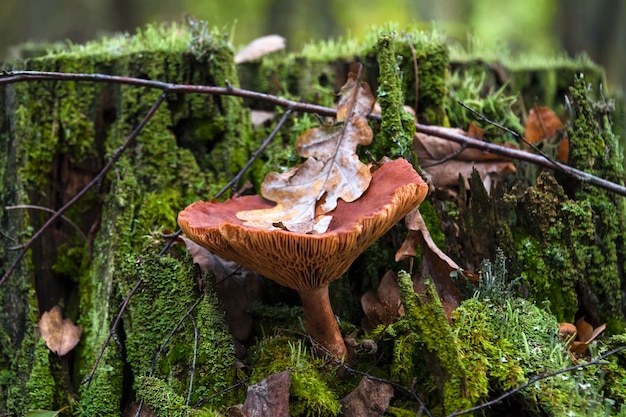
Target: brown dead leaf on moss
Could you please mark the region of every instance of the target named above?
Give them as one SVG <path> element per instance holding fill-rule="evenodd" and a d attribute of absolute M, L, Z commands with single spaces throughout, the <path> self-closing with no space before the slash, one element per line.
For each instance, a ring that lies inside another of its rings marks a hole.
<path fill-rule="evenodd" d="M 51 310 L 44 313 L 39 321 L 39 328 L 41 336 L 45 341 L 48 348 L 53 352 L 60 356 L 64 356 L 73 349 L 79 343 L 82 332 L 81 326 L 74 325 L 72 321 L 68 319 L 63 319 L 60 306 L 54 306 Z"/>
<path fill-rule="evenodd" d="M 595 328 L 582 317 L 577 320 L 575 324 L 567 323 L 559 323 L 559 332 L 562 339 L 567 342 L 567 346 L 572 353 L 582 356 L 586 355 L 589 345 L 606 329 L 606 323 L 603 324 Z"/>
<path fill-rule="evenodd" d="M 532 144 L 537 144 L 544 141 L 550 141 L 555 139 L 559 131 L 563 128 L 563 124 L 554 111 L 548 107 L 544 106 L 536 106 L 529 112 L 525 126 L 525 137 L 528 142 Z M 558 147 L 557 158 L 562 161 L 567 162 L 569 151 L 569 142 L 567 138 L 558 139 Z"/>
<path fill-rule="evenodd" d="M 437 137 L 417 132 L 414 139 L 414 149 L 417 155 L 421 167 L 429 177 L 429 181 L 434 185 L 437 190 L 451 197 L 456 196 L 460 175 L 465 179 L 467 188 L 470 184 L 466 181 L 471 175 L 473 168 L 479 172 L 486 190 L 489 191 L 494 183 L 502 180 L 504 176 L 515 173 L 516 169 L 510 160 L 495 154 L 471 148 L 464 148 L 461 144 Z M 483 130 L 472 124 L 468 132 L 455 128 L 442 128 L 456 134 L 460 134 L 475 139 L 482 140 Z"/>
<path fill-rule="evenodd" d="M 289 391 L 291 382 L 290 377 L 291 370 L 287 370 L 279 373 L 273 374 L 254 385 L 248 386 L 245 402 L 241 405 L 230 408 L 228 415 L 230 417 L 289 417 Z"/>
<path fill-rule="evenodd" d="M 350 74 L 349 80 L 342 89 L 337 111 L 337 123 L 324 125 L 305 131 L 298 139 L 296 145 L 297 151 L 300 156 L 308 159 L 302 164 L 283 173 L 271 173 L 266 176 L 261 188 L 261 193 L 264 198 L 277 203 L 273 208 L 238 212 L 237 217 L 245 221 L 246 226 L 270 229 L 280 228 L 299 233 L 325 233 L 332 217 L 325 214 L 335 209 L 338 198 L 350 203 L 357 200 L 370 185 L 371 175 L 369 167 L 361 162 L 356 154 L 356 146 L 361 145 L 370 145 L 373 135 L 367 120 L 374 103 L 374 98 L 367 84 L 360 82 L 354 74 Z"/>
<path fill-rule="evenodd" d="M 341 417 L 374 417 L 383 416 L 389 408 L 390 402 L 394 395 L 393 387 L 388 384 L 364 376 L 355 390 L 339 401 L 342 404 Z"/>

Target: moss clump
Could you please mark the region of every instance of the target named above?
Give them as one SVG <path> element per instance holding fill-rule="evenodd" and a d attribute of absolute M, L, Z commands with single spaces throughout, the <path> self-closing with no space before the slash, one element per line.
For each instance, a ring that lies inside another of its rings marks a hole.
<path fill-rule="evenodd" d="M 54 409 L 55 391 L 56 391 L 54 379 L 50 371 L 50 363 L 49 358 L 50 350 L 47 348 L 44 340 L 40 339 L 35 348 L 35 352 L 33 364 L 30 375 L 26 384 L 26 389 L 29 394 L 28 404 L 30 410 L 35 410 L 39 409 L 48 410 Z"/>
<path fill-rule="evenodd" d="M 285 337 L 276 336 L 262 341 L 255 352 L 252 360 L 253 366 L 253 372 L 251 376 L 251 383 L 256 383 L 269 376 L 289 369 L 291 380 L 290 393 L 293 397 L 289 405 L 291 416 L 337 416 L 341 407 L 334 391 L 331 387 L 335 382 L 335 370 L 324 364 L 323 360 L 313 358 L 300 340 L 291 340 Z"/>
<path fill-rule="evenodd" d="M 450 327 L 448 323 L 441 302 L 431 281 L 427 281 L 425 294 L 416 294 L 413 289 L 413 284 L 408 273 L 401 271 L 398 275 L 398 283 L 400 290 L 400 294 L 405 310 L 405 315 L 402 320 L 406 320 L 407 324 L 432 358 L 434 364 L 431 371 L 440 392 L 443 411 L 447 413 L 468 408 L 475 404 L 476 395 L 470 391 L 471 387 L 468 383 L 468 373 Z M 402 356 L 396 355 L 394 359 L 402 361 Z"/>
<path fill-rule="evenodd" d="M 415 132 L 414 117 L 403 110 L 404 100 L 398 58 L 395 51 L 395 34 L 381 34 L 377 47 L 377 56 L 379 68 L 377 99 L 381 109 L 382 122 L 381 131 L 377 136 L 371 149 L 374 156 L 379 159 L 385 156 L 395 159 L 401 157 L 412 161 L 413 154 L 412 145 Z"/>
<path fill-rule="evenodd" d="M 593 319 L 608 321 L 612 332 L 617 333 L 623 332 L 626 325 L 622 294 L 623 285 L 620 280 L 625 271 L 626 253 L 626 206 L 623 198 L 613 193 L 581 182 L 573 191 L 577 201 L 587 201 L 593 214 L 592 221 L 594 232 L 594 239 L 588 248 L 587 277 L 582 290 L 594 293 L 594 300 L 585 300 L 585 293 L 580 294 L 583 304 L 584 313 L 589 317 L 596 312 L 602 312 Z M 591 99 L 590 88 L 586 83 L 584 78 L 581 74 L 576 79 L 571 91 L 572 103 L 575 113 L 575 117 L 568 130 L 570 145 L 570 163 L 575 167 L 619 184 L 624 184 L 624 165 L 623 151 L 619 145 L 618 138 L 613 132 L 609 114 L 612 108 L 611 104 L 603 100 L 595 101 Z"/>
<path fill-rule="evenodd" d="M 138 397 L 145 399 L 145 403 L 154 414 L 159 416 L 180 417 L 216 417 L 222 415 L 214 411 L 194 409 L 185 403 L 184 397 L 178 394 L 165 382 L 153 377 L 139 377 L 136 384 Z"/>

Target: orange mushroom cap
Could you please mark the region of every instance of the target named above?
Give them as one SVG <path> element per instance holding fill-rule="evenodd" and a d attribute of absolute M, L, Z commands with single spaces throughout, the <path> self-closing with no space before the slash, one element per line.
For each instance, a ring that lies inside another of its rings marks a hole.
<path fill-rule="evenodd" d="M 339 200 L 335 210 L 327 214 L 333 216 L 327 232 L 318 234 L 297 233 L 280 229 L 268 230 L 244 225 L 236 216 L 238 211 L 270 208 L 275 204 L 256 195 L 234 198 L 221 203 L 201 202 L 193 203 L 179 213 L 178 223 L 187 237 L 221 257 L 238 263 L 292 289 L 317 288 L 323 287 L 341 276 L 362 252 L 423 201 L 429 188 L 408 161 L 398 159 L 382 164 L 373 174 L 370 186 L 360 198 L 350 204 Z"/>

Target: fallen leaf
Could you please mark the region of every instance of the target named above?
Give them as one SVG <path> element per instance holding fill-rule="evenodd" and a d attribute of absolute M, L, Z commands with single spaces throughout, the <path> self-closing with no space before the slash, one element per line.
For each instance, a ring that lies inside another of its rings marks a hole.
<path fill-rule="evenodd" d="M 358 199 L 371 183 L 371 173 L 369 167 L 361 162 L 356 154 L 356 146 L 361 145 L 370 145 L 373 135 L 367 119 L 374 103 L 374 98 L 367 84 L 359 82 L 354 74 L 350 74 L 348 81 L 341 91 L 337 111 L 337 124 L 325 124 L 305 131 L 297 140 L 296 149 L 300 156 L 308 159 L 302 164 L 282 173 L 270 173 L 265 177 L 261 189 L 262 197 L 277 203 L 273 208 L 238 212 L 237 217 L 245 221 L 244 225 L 272 230 L 278 225 L 287 230 L 302 233 L 325 233 L 333 216 L 325 214 L 335 209 L 339 197 L 346 202 L 352 202 Z"/>
<path fill-rule="evenodd" d="M 420 165 L 428 176 L 431 183 L 439 190 L 444 190 L 454 196 L 459 183 L 459 174 L 465 179 L 465 185 L 469 190 L 469 183 L 467 179 L 471 176 L 472 170 L 476 169 L 481 175 L 485 188 L 489 193 L 493 183 L 501 181 L 505 176 L 515 173 L 516 169 L 510 160 L 498 155 L 471 148 L 463 148 L 462 144 L 417 132 L 414 139 L 414 149 L 418 157 Z M 456 134 L 460 134 L 476 139 L 482 139 L 483 130 L 472 124 L 468 132 L 455 128 L 441 128 Z"/>
<path fill-rule="evenodd" d="M 576 321 L 575 325 L 568 323 L 559 323 L 559 332 L 562 339 L 568 343 L 568 347 L 571 352 L 581 356 L 585 355 L 589 346 L 606 328 L 606 323 L 603 324 L 595 328 L 582 317 Z M 576 337 L 572 339 L 572 335 L 576 335 Z"/>
<path fill-rule="evenodd" d="M 39 329 L 42 337 L 45 341 L 48 348 L 53 352 L 60 356 L 64 356 L 73 349 L 78 344 L 82 332 L 82 328 L 73 324 L 71 320 L 62 318 L 61 308 L 55 305 L 50 311 L 44 312 L 39 321 Z"/>
<path fill-rule="evenodd" d="M 450 276 L 451 272 L 460 270 L 472 281 L 478 281 L 477 275 L 471 271 L 463 270 L 446 254 L 435 244 L 418 209 L 414 209 L 406 216 L 405 221 L 409 231 L 405 240 L 396 253 L 396 262 L 405 259 L 418 255 L 415 248 L 419 246 L 423 251 L 422 267 L 420 273 L 421 278 L 430 277 L 434 282 L 448 319 L 463 299 L 460 292 Z M 414 284 L 419 292 L 423 290 L 423 280 L 414 280 Z"/>
<path fill-rule="evenodd" d="M 225 313 L 225 319 L 234 338 L 240 341 L 247 340 L 252 331 L 253 319 L 247 308 L 253 303 L 262 299 L 265 286 L 263 279 L 256 273 L 233 262 L 224 260 L 186 237 L 180 237 L 193 259 L 194 263 L 198 264 L 203 272 L 211 271 L 214 275 L 216 280 L 216 291 Z"/>
<path fill-rule="evenodd" d="M 365 293 L 361 298 L 361 306 L 366 316 L 367 320 L 364 327 L 370 330 L 381 324 L 390 324 L 394 322 L 404 313 L 404 309 L 401 303 L 397 278 L 393 271 L 388 271 L 383 277 L 380 282 L 377 290 L 371 290 Z"/>
<path fill-rule="evenodd" d="M 545 139 L 549 139 L 555 136 L 558 130 L 564 126 L 554 111 L 548 107 L 544 106 L 540 106 L 531 109 L 528 115 L 525 127 L 525 136 L 527 141 L 534 144 Z"/>
<path fill-rule="evenodd" d="M 540 142 L 554 140 L 558 132 L 563 128 L 563 124 L 554 111 L 548 107 L 544 106 L 536 106 L 529 112 L 525 126 L 525 137 L 528 142 L 532 144 L 536 144 Z M 562 161 L 568 162 L 569 144 L 568 138 L 561 138 L 558 143 L 557 158 Z"/>
<path fill-rule="evenodd" d="M 394 390 L 389 384 L 363 376 L 357 388 L 348 394 L 347 396 L 340 400 L 342 406 L 341 413 L 341 417 L 377 417 L 382 416 L 389 408 L 390 401 L 394 395 Z"/>
<path fill-rule="evenodd" d="M 229 417 L 289 417 L 289 411 L 290 369 L 279 373 L 274 374 L 254 385 L 248 387 L 246 398 L 243 404 L 230 410 Z"/>
<path fill-rule="evenodd" d="M 235 64 L 238 64 L 251 61 L 258 59 L 267 54 L 285 49 L 285 38 L 279 35 L 274 34 L 260 37 L 255 39 L 243 48 L 235 55 L 234 60 Z"/>

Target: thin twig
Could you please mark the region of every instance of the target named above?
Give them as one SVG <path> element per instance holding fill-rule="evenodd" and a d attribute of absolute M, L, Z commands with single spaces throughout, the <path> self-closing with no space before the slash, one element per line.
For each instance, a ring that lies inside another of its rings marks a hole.
<path fill-rule="evenodd" d="M 125 310 L 131 298 L 142 283 L 142 279 L 139 279 L 124 300 L 120 309 L 106 339 L 103 344 L 100 351 L 98 356 L 91 370 L 87 376 L 82 382 L 82 384 L 87 384 L 88 389 L 92 380 L 98 365 L 104 354 L 104 352 L 114 334 L 115 334 L 116 330 L 123 313 Z"/>
<path fill-rule="evenodd" d="M 152 365 L 148 376 L 152 377 L 156 368 L 157 362 L 161 354 L 165 348 L 169 343 L 173 336 L 184 320 L 193 311 L 198 304 L 203 298 L 203 295 L 201 295 L 180 319 L 171 331 L 165 340 L 161 345 L 155 355 L 153 359 Z M 144 403 L 144 399 L 141 399 L 136 412 L 135 417 L 139 417 Z M 196 354 L 196 349 L 197 345 L 194 344 L 193 368 L 195 368 Z M 189 396 L 191 395 L 191 391 L 193 378 L 193 369 L 191 375 Z M 195 332 L 197 332 L 197 328 L 192 317 L 192 323 L 193 323 Z M 187 402 L 188 405 L 190 397 L 188 397 Z M 197 342 L 197 335 L 195 341 Z"/>
<path fill-rule="evenodd" d="M 151 368 L 149 374 L 150 378 L 154 373 L 156 366 L 157 362 L 166 346 L 167 346 L 182 323 L 191 313 L 199 303 L 204 297 L 204 295 L 201 295 L 179 320 L 164 341 L 159 348 L 154 357 Z"/>
<path fill-rule="evenodd" d="M 44 211 L 55 214 L 57 212 L 54 210 L 46 207 L 34 205 L 17 205 L 13 206 L 7 206 L 3 207 L 7 210 L 24 209 L 34 209 Z M 77 225 L 64 215 L 61 215 L 60 218 L 68 223 L 75 228 L 85 241 L 88 241 L 87 237 Z"/>
<path fill-rule="evenodd" d="M 433 416 L 428 409 L 425 404 L 422 400 L 413 389 L 409 388 L 390 380 L 379 378 L 361 371 L 352 368 L 345 364 L 342 364 L 343 368 L 347 370 L 348 372 L 360 375 L 368 378 L 368 379 L 387 384 L 394 387 L 398 388 L 410 394 L 417 402 L 420 406 L 420 410 L 426 413 L 427 416 L 432 417 Z"/>
<path fill-rule="evenodd" d="M 166 98 L 168 96 L 164 91 L 157 99 L 132 133 L 128 137 L 121 147 L 115 150 L 107 163 L 97 175 L 80 191 L 73 197 L 62 207 L 55 212 L 31 237 L 22 248 L 0 280 L 0 287 L 6 281 L 32 244 L 42 235 L 44 231 L 77 201 L 92 187 L 101 181 L 104 176 L 114 165 L 139 134 Z M 0 84 L 4 79 L 0 78 Z"/>
<path fill-rule="evenodd" d="M 446 417 L 454 417 L 470 413 L 499 403 L 506 398 L 525 388 L 534 383 L 544 379 L 590 366 L 605 364 L 604 359 L 625 349 L 626 349 L 626 346 L 622 346 L 603 354 L 589 362 L 583 364 L 575 365 L 553 372 L 538 375 L 532 378 L 525 383 L 515 388 L 508 391 L 496 398 L 492 400 L 471 408 L 464 410 L 454 412 Z"/>
<path fill-rule="evenodd" d="M 226 87 L 191 85 L 176 84 L 138 78 L 100 74 L 88 74 L 53 72 L 36 71 L 11 71 L 0 74 L 0 85 L 28 81 L 56 80 L 69 81 L 85 81 L 124 84 L 159 89 L 167 93 L 192 93 L 233 96 L 266 102 L 285 108 L 290 108 L 294 111 L 300 111 L 308 113 L 315 113 L 325 116 L 336 116 L 336 110 L 322 106 L 294 101 L 263 93 L 233 87 L 232 85 Z"/>
<path fill-rule="evenodd" d="M 186 404 L 188 406 L 190 402 L 193 388 L 193 383 L 195 374 L 197 358 L 197 352 L 199 336 L 199 330 L 193 317 L 190 313 L 189 317 L 192 323 L 194 331 L 194 341 L 193 356 L 190 374 L 188 394 Z"/>

